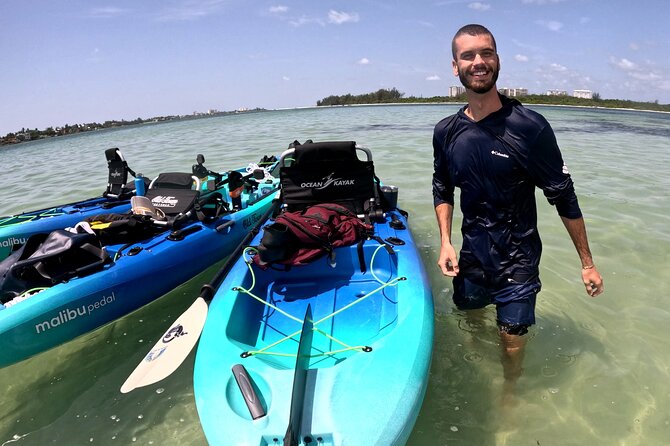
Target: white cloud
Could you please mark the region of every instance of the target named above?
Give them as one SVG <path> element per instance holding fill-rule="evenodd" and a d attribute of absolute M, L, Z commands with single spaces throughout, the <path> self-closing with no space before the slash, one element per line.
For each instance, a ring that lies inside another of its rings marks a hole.
<path fill-rule="evenodd" d="M 96 18 L 112 18 L 120 16 L 126 14 L 129 10 L 113 7 L 101 7 L 92 9 L 89 13 L 90 16 Z"/>
<path fill-rule="evenodd" d="M 523 55 L 519 54 L 518 54 L 514 56 L 514 58 L 515 60 L 521 62 L 528 62 L 529 60 L 528 56 Z"/>
<path fill-rule="evenodd" d="M 431 75 L 425 78 L 427 79 L 425 80 L 430 81 L 437 81 L 441 80 L 441 79 L 439 75 Z"/>
<path fill-rule="evenodd" d="M 617 60 L 616 58 L 612 58 L 611 60 L 616 66 L 624 71 L 631 71 L 638 70 L 638 66 L 633 62 L 625 58 L 622 58 Z"/>
<path fill-rule="evenodd" d="M 467 5 L 471 9 L 481 11 L 486 11 L 490 9 L 492 5 L 488 4 L 479 2 L 474 2 Z"/>
<path fill-rule="evenodd" d="M 281 5 L 275 5 L 277 6 L 272 6 L 269 8 L 269 12 L 275 14 L 279 14 L 288 12 L 289 8 L 287 6 Z"/>
<path fill-rule="evenodd" d="M 188 0 L 177 3 L 172 7 L 167 8 L 160 12 L 157 18 L 160 21 L 166 22 L 173 21 L 193 21 L 218 13 L 226 4 L 226 0 Z"/>
<path fill-rule="evenodd" d="M 558 31 L 563 28 L 563 23 L 559 22 L 560 21 L 549 20 L 547 21 L 543 20 L 539 20 L 535 23 L 551 31 L 557 32 Z"/>
<path fill-rule="evenodd" d="M 666 90 L 665 86 L 670 85 L 669 77 L 668 74 L 661 71 L 649 61 L 642 64 L 636 63 L 625 58 L 620 58 L 610 57 L 610 63 L 623 72 L 628 76 L 634 80 L 647 82 L 652 81 L 656 83 L 656 86 Z"/>
<path fill-rule="evenodd" d="M 289 21 L 289 24 L 295 27 L 298 27 L 307 24 L 314 23 L 318 24 L 322 26 L 326 26 L 323 20 L 322 19 L 306 17 L 307 16 L 302 16 L 301 18 L 295 19 Z"/>
<path fill-rule="evenodd" d="M 370 60 L 368 58 L 362 57 L 357 63 L 357 64 L 362 65 L 366 65 L 370 64 Z"/>
<path fill-rule="evenodd" d="M 358 13 L 353 13 L 341 12 L 333 10 L 330 10 L 328 14 L 328 22 L 333 23 L 338 25 L 350 22 L 354 23 L 359 21 L 359 17 Z"/>
<path fill-rule="evenodd" d="M 351 13 L 335 11 L 336 10 L 329 10 L 327 19 L 310 17 L 304 15 L 299 18 L 295 18 L 288 21 L 290 25 L 297 27 L 308 24 L 317 24 L 323 26 L 330 24 L 340 25 L 346 23 L 354 23 L 360 20 L 358 13 Z"/>
<path fill-rule="evenodd" d="M 638 51 L 640 48 L 640 47 L 637 43 L 633 42 L 632 41 L 629 45 L 629 48 L 634 51 Z"/>
<path fill-rule="evenodd" d="M 288 76 L 284 76 L 283 75 L 282 80 L 286 81 L 290 81 L 290 78 Z"/>

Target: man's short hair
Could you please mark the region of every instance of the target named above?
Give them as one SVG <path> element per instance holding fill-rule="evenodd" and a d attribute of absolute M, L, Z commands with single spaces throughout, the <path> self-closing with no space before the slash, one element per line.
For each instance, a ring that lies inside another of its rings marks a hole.
<path fill-rule="evenodd" d="M 462 27 L 457 31 L 452 40 L 452 55 L 454 60 L 457 59 L 455 43 L 456 38 L 462 35 L 466 34 L 471 36 L 486 35 L 490 36 L 493 44 L 494 49 L 497 53 L 497 45 L 494 37 L 492 33 L 485 27 L 481 25 L 477 24 L 469 24 Z"/>

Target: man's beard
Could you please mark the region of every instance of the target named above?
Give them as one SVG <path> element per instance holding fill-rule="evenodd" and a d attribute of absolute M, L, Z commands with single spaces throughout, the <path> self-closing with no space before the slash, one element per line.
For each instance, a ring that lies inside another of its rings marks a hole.
<path fill-rule="evenodd" d="M 469 81 L 467 76 L 462 70 L 458 70 L 459 79 L 464 87 L 476 93 L 481 94 L 487 93 L 489 91 L 494 87 L 497 81 L 499 73 L 499 67 L 492 68 L 492 76 L 489 82 L 482 83 L 478 82 L 476 86 L 473 82 Z"/>

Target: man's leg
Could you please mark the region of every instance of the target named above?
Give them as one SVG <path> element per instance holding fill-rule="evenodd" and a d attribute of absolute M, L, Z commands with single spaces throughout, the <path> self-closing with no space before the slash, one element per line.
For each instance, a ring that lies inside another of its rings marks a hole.
<path fill-rule="evenodd" d="M 503 371 L 505 380 L 511 383 L 515 383 L 522 374 L 523 370 L 522 366 L 526 341 L 526 337 L 508 333 L 503 330 L 500 330 L 500 334 L 502 349 L 502 356 L 501 360 L 503 367 Z"/>
<path fill-rule="evenodd" d="M 496 306 L 499 332 L 501 341 L 501 361 L 503 368 L 504 383 L 503 388 L 503 404 L 508 405 L 513 403 L 516 385 L 523 372 L 523 361 L 527 339 L 524 335 L 528 332 L 528 328 L 535 323 L 534 311 L 536 300 L 536 295 L 539 290 L 539 284 L 535 286 L 530 284 L 515 284 L 496 297 L 504 296 L 508 300 L 504 302 L 498 302 Z"/>

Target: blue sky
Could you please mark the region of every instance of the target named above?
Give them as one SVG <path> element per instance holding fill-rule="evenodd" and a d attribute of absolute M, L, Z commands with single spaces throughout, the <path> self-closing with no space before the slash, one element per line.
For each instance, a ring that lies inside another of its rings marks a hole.
<path fill-rule="evenodd" d="M 486 25 L 496 36 L 502 67 L 497 87 L 525 87 L 532 93 L 543 93 L 549 89 L 591 89 L 603 97 L 670 103 L 670 3 L 663 0 L 479 0 L 338 1 L 300 0 L 149 0 L 145 1 L 55 0 L 1 0 L 0 9 L 0 136 L 15 130 L 119 119 L 129 119 L 243 108 L 286 108 L 316 105 L 316 101 L 332 94 L 359 94 L 394 87 L 409 96 L 447 95 L 450 85 L 459 85 L 451 70 L 450 41 L 460 25 L 474 22 Z"/>

